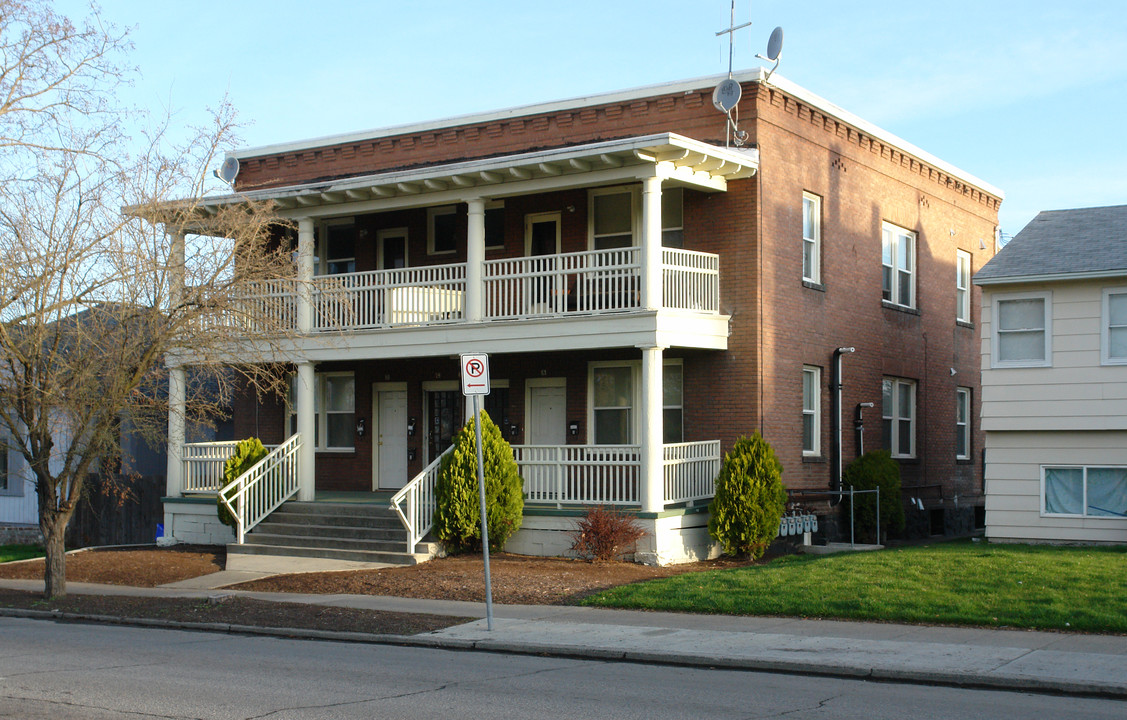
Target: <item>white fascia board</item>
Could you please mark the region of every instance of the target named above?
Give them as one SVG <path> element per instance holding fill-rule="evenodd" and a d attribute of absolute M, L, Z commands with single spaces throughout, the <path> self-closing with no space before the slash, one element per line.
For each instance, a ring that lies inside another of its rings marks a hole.
<path fill-rule="evenodd" d="M 1051 282 L 1060 282 L 1127 278 L 1127 270 L 1119 269 L 1115 270 L 1095 271 L 1071 273 L 1045 274 L 997 277 L 980 279 L 975 277 L 971 283 L 981 286 L 1012 285 Z"/>

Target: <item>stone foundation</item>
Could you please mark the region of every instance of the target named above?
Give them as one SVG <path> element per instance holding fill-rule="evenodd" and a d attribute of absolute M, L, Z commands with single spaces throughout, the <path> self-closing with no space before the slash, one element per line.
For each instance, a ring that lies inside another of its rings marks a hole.
<path fill-rule="evenodd" d="M 224 545 L 235 541 L 234 530 L 219 521 L 214 497 L 204 498 L 164 498 L 164 534 L 158 541 L 158 546 L 166 546 L 180 543 L 210 545 Z"/>
<path fill-rule="evenodd" d="M 39 528 L 37 525 L 0 525 L 0 545 L 11 544 L 43 544 L 44 540 Z"/>

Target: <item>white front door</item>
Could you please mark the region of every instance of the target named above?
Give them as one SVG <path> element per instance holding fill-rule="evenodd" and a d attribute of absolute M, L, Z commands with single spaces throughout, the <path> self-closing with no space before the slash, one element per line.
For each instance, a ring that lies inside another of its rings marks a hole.
<path fill-rule="evenodd" d="M 567 443 L 566 398 L 566 382 L 564 378 L 538 378 L 528 380 L 526 403 L 526 443 L 530 445 L 563 445 Z"/>
<path fill-rule="evenodd" d="M 373 441 L 375 477 L 373 479 L 373 490 L 399 489 L 409 481 L 407 466 L 407 393 L 405 389 L 381 389 L 379 384 L 374 384 L 373 389 L 374 407 L 372 416 L 376 418 Z"/>

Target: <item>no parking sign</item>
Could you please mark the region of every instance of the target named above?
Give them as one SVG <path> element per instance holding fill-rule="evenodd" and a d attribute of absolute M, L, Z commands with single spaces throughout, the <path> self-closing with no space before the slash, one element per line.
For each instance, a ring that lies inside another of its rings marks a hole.
<path fill-rule="evenodd" d="M 460 355 L 461 361 L 461 379 L 463 395 L 488 395 L 490 391 L 490 385 L 488 359 L 488 354 L 480 353 L 464 353 Z"/>

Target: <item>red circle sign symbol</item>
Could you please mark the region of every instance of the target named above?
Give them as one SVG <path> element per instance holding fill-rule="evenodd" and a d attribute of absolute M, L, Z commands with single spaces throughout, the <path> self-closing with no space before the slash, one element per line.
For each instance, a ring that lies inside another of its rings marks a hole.
<path fill-rule="evenodd" d="M 470 360 L 466 363 L 466 371 L 469 376 L 477 378 L 477 377 L 481 377 L 485 370 L 484 363 L 480 360 L 475 358 Z"/>

